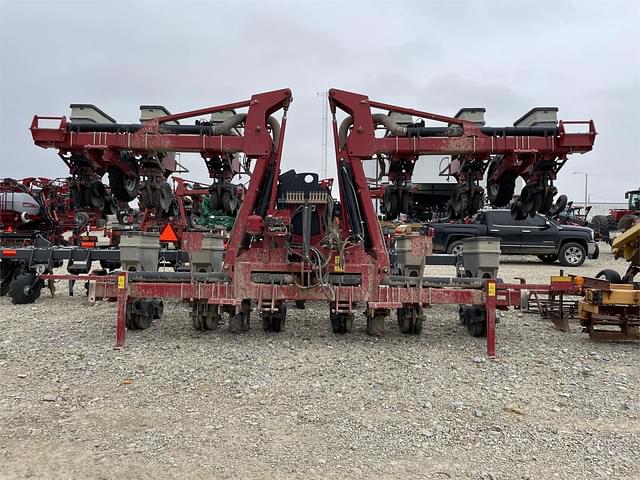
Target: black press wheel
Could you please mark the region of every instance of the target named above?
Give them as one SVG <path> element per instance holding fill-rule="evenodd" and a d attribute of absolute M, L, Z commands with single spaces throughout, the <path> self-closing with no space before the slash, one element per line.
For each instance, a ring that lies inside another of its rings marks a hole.
<path fill-rule="evenodd" d="M 105 185 L 100 181 L 94 181 L 84 188 L 83 192 L 86 204 L 91 208 L 99 210 L 103 210 L 105 207 L 107 193 Z"/>
<path fill-rule="evenodd" d="M 559 257 L 560 263 L 564 266 L 573 267 L 577 267 L 582 265 L 586 259 L 587 253 L 585 247 L 578 243 L 573 242 L 569 242 L 562 245 L 559 253 Z"/>
<path fill-rule="evenodd" d="M 402 334 L 416 335 L 420 335 L 422 331 L 424 317 L 423 316 L 422 309 L 417 306 L 411 306 L 409 307 L 402 307 L 397 310 L 397 316 L 399 328 Z"/>
<path fill-rule="evenodd" d="M 474 337 L 486 337 L 487 332 L 486 331 L 486 321 L 474 321 L 476 322 L 467 323 L 466 328 L 470 335 Z"/>
<path fill-rule="evenodd" d="M 612 283 L 617 284 L 622 283 L 622 279 L 620 275 L 617 271 L 610 269 L 602 269 L 596 276 L 596 278 L 602 278 Z"/>
<path fill-rule="evenodd" d="M 340 313 L 330 312 L 330 318 L 332 329 L 333 334 L 343 334 L 348 333 L 352 331 L 353 321 L 353 313 Z"/>
<path fill-rule="evenodd" d="M 514 172 L 505 172 L 498 181 L 494 183 L 489 180 L 497 168 L 499 164 L 497 160 L 493 160 L 489 166 L 487 180 L 487 196 L 489 201 L 493 206 L 500 207 L 506 206 L 511 200 L 514 193 L 517 176 Z"/>
<path fill-rule="evenodd" d="M 27 304 L 34 303 L 37 298 L 39 298 L 44 282 L 38 279 L 37 278 L 35 273 L 28 272 L 20 275 L 11 283 L 9 293 L 13 304 Z"/>
<path fill-rule="evenodd" d="M 129 177 L 119 168 L 114 166 L 108 169 L 109 185 L 112 193 L 117 199 L 127 203 L 133 200 L 138 196 L 140 185 L 140 180 L 138 168 L 132 155 L 130 154 L 122 154 L 121 159 L 128 163 L 133 172 L 131 177 Z"/>
<path fill-rule="evenodd" d="M 231 314 L 229 318 L 229 332 L 234 333 L 240 333 L 248 331 L 250 328 L 250 324 L 251 300 L 243 300 L 240 313 L 236 314 Z"/>

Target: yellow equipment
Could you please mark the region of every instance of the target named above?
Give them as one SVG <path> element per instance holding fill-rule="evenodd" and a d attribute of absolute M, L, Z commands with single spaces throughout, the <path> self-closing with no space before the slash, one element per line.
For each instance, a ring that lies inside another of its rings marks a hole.
<path fill-rule="evenodd" d="M 615 239 L 612 244 L 612 248 L 615 258 L 623 258 L 629 262 L 629 268 L 623 277 L 613 270 L 603 270 L 598 276 L 603 276 L 606 280 L 596 279 L 584 279 L 583 298 L 579 303 L 578 308 L 579 316 L 582 324 L 592 340 L 640 340 L 640 284 L 632 282 L 634 278 L 640 271 L 640 224 L 636 224 Z"/>

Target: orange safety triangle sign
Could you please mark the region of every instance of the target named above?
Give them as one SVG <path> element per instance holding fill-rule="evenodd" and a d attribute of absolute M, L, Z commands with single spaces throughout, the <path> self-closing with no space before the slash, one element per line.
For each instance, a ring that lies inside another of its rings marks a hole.
<path fill-rule="evenodd" d="M 165 242 L 177 242 L 178 240 L 176 233 L 171 224 L 167 224 L 163 229 L 160 235 L 160 241 Z"/>

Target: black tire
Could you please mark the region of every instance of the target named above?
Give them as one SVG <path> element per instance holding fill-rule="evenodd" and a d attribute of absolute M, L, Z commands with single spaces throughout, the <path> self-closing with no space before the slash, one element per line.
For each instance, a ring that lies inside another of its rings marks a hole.
<path fill-rule="evenodd" d="M 596 278 L 603 278 L 611 283 L 618 284 L 622 283 L 622 279 L 620 274 L 616 271 L 611 269 L 604 269 L 597 273 Z"/>
<path fill-rule="evenodd" d="M 493 206 L 500 207 L 506 207 L 513 197 L 517 176 L 517 174 L 510 172 L 505 172 L 497 183 L 488 182 L 493 173 L 498 166 L 499 160 L 495 160 L 490 163 L 488 170 L 487 183 L 487 196 L 489 201 Z"/>
<path fill-rule="evenodd" d="M 304 309 L 306 308 L 306 304 L 304 300 L 295 300 L 295 305 L 297 309 Z"/>
<path fill-rule="evenodd" d="M 9 294 L 11 297 L 13 304 L 29 304 L 34 303 L 37 298 L 39 298 L 44 283 L 41 279 L 36 282 L 36 273 L 27 272 L 20 275 L 11 283 Z"/>
<path fill-rule="evenodd" d="M 131 178 L 127 177 L 122 170 L 116 167 L 111 167 L 108 171 L 109 185 L 112 193 L 117 199 L 125 202 L 129 202 L 133 200 L 138 196 L 140 184 L 139 170 L 132 155 L 128 154 L 122 154 L 122 160 L 128 162 L 133 172 L 133 177 Z"/>
<path fill-rule="evenodd" d="M 446 251 L 449 254 L 453 254 L 457 252 L 462 252 L 463 246 L 463 241 L 461 240 L 456 240 L 448 245 Z"/>
<path fill-rule="evenodd" d="M 607 239 L 609 235 L 609 223 L 606 216 L 601 215 L 597 215 L 592 218 L 591 225 L 593 229 L 595 234 L 597 235 L 597 239 Z"/>
<path fill-rule="evenodd" d="M 537 256 L 542 262 L 547 263 L 555 263 L 558 259 L 558 255 L 554 254 L 543 254 Z"/>
<path fill-rule="evenodd" d="M 639 217 L 635 215 L 629 214 L 627 214 L 622 216 L 618 222 L 617 229 L 623 232 L 627 230 L 633 226 L 635 224 Z"/>
<path fill-rule="evenodd" d="M 521 209 L 524 214 L 534 214 L 540 208 L 541 200 L 540 195 L 535 192 L 533 188 L 529 185 L 525 185 L 522 190 L 519 201 L 520 201 Z"/>
<path fill-rule="evenodd" d="M 487 332 L 486 331 L 486 321 L 478 321 L 474 322 L 466 323 L 466 327 L 469 334 L 474 337 L 486 337 Z"/>
<path fill-rule="evenodd" d="M 572 242 L 567 242 L 561 246 L 559 254 L 559 258 L 560 262 L 563 266 L 574 267 L 578 267 L 583 264 L 587 257 L 587 252 L 584 246 L 578 243 Z"/>
<path fill-rule="evenodd" d="M 385 198 L 383 199 L 386 216 L 385 214 L 387 220 L 393 220 L 397 218 L 400 212 L 399 203 L 400 205 L 399 192 L 395 190 L 389 192 L 385 192 Z"/>
<path fill-rule="evenodd" d="M 94 181 L 84 189 L 85 202 L 90 208 L 98 210 L 102 210 L 105 208 L 106 198 L 107 193 L 106 188 L 102 182 L 98 181 Z"/>
<path fill-rule="evenodd" d="M 218 192 L 215 188 L 214 190 L 211 190 L 209 197 L 210 198 L 211 208 L 213 210 L 220 210 L 220 197 Z"/>
<path fill-rule="evenodd" d="M 409 334 L 413 332 L 413 327 L 409 311 L 407 307 L 397 308 L 397 317 L 398 325 L 399 329 L 402 334 Z"/>
<path fill-rule="evenodd" d="M 163 212 L 169 212 L 173 198 L 173 193 L 171 187 L 168 183 L 164 182 L 159 184 L 157 191 L 158 191 L 158 199 L 156 207 Z"/>
<path fill-rule="evenodd" d="M 609 231 L 616 230 L 617 226 L 617 222 L 613 216 L 611 215 L 607 215 L 606 218 L 608 223 L 608 227 Z"/>
<path fill-rule="evenodd" d="M 527 215 L 523 210 L 521 202 L 518 200 L 512 204 L 510 210 L 512 218 L 516 220 L 521 220 L 526 219 Z"/>
<path fill-rule="evenodd" d="M 10 291 L 11 284 L 14 279 L 16 275 L 17 268 L 9 262 L 0 260 L 0 296 L 4 296 Z"/>
<path fill-rule="evenodd" d="M 413 203 L 413 197 L 412 193 L 406 190 L 403 190 L 401 197 L 400 204 L 400 213 L 409 214 L 410 209 Z"/>
<path fill-rule="evenodd" d="M 112 195 L 108 194 L 107 194 L 105 198 L 105 204 L 103 209 L 103 213 L 106 215 L 112 215 L 116 213 L 118 209 L 117 201 L 116 200 Z"/>
<path fill-rule="evenodd" d="M 549 211 L 549 216 L 554 217 L 558 215 L 564 211 L 568 203 L 568 197 L 563 194 L 558 197 L 553 205 Z"/>
<path fill-rule="evenodd" d="M 484 204 L 483 195 L 481 191 L 475 191 L 472 196 L 471 205 L 471 213 L 474 214 L 483 208 Z"/>

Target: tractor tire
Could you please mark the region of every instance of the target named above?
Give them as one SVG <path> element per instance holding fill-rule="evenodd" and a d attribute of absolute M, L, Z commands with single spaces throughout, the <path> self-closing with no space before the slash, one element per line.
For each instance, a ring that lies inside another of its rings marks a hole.
<path fill-rule="evenodd" d="M 560 247 L 559 258 L 560 262 L 563 266 L 572 267 L 578 267 L 583 264 L 587 257 L 587 252 L 584 246 L 578 243 L 572 242 L 567 242 Z"/>
<path fill-rule="evenodd" d="M 127 177 L 123 171 L 115 166 L 108 169 L 109 185 L 113 196 L 117 199 L 127 203 L 133 200 L 138 196 L 140 185 L 140 179 L 137 165 L 134 160 L 132 155 L 124 154 L 122 156 L 122 160 L 128 162 L 133 172 L 133 177 L 131 178 Z"/>
<path fill-rule="evenodd" d="M 631 214 L 624 214 L 618 222 L 617 228 L 622 232 L 626 231 L 634 225 L 640 218 L 638 216 Z"/>
<path fill-rule="evenodd" d="M 36 281 L 36 273 L 27 272 L 20 275 L 11 283 L 9 294 L 11 297 L 13 304 L 29 304 L 34 303 L 36 299 L 40 297 L 42 287 L 44 286 L 44 282 L 41 280 Z"/>
<path fill-rule="evenodd" d="M 505 207 L 511 200 L 514 194 L 517 175 L 513 172 L 505 172 L 497 183 L 493 183 L 488 180 L 493 174 L 498 166 L 498 162 L 495 160 L 490 163 L 488 168 L 487 185 L 487 196 L 490 203 L 496 207 Z"/>
<path fill-rule="evenodd" d="M 620 275 L 617 271 L 610 269 L 604 269 L 597 273 L 596 278 L 603 278 L 611 283 L 616 284 L 622 283 L 622 279 Z"/>
<path fill-rule="evenodd" d="M 612 231 L 617 229 L 617 223 L 618 223 L 612 215 L 607 215 L 606 217 L 609 231 Z"/>

